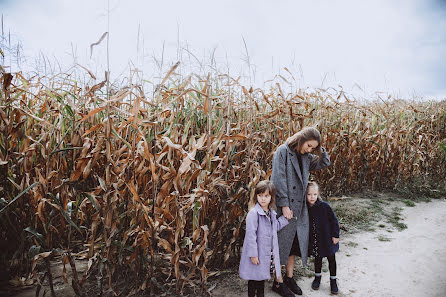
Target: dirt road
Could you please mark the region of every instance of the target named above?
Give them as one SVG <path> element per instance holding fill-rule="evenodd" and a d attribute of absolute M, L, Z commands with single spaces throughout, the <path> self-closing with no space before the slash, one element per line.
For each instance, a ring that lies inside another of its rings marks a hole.
<path fill-rule="evenodd" d="M 402 202 L 398 202 L 403 209 L 401 213 L 408 228 L 401 231 L 394 230 L 390 233 L 388 228 L 377 227 L 375 231 L 346 235 L 341 240 L 341 250 L 337 253 L 339 296 L 360 297 L 411 297 L 415 296 L 432 297 L 446 297 L 446 199 L 429 202 L 420 202 L 414 207 L 406 207 Z M 231 280 L 216 286 L 212 291 L 214 297 L 231 296 L 247 296 L 246 283 L 232 274 Z M 330 295 L 329 282 L 329 272 L 323 272 L 321 286 L 318 291 L 312 291 L 311 286 L 312 277 L 302 277 L 298 282 L 304 292 L 303 296 L 313 297 Z M 273 297 L 278 295 L 270 290 L 271 282 L 267 282 L 265 296 Z"/>

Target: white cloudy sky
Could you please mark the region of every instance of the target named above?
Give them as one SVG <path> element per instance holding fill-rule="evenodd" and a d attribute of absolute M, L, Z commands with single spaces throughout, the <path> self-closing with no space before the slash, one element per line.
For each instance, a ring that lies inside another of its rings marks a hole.
<path fill-rule="evenodd" d="M 149 79 L 159 76 L 160 70 L 155 61 L 164 58 L 163 71 L 178 60 L 182 61 L 181 73 L 185 74 L 189 71 L 208 71 L 200 68 L 193 55 L 205 65 L 210 65 L 210 56 L 214 53 L 217 65 L 223 71 L 229 70 L 232 76 L 243 75 L 248 78 L 249 69 L 246 59 L 245 40 L 251 66 L 251 82 L 260 85 L 278 73 L 287 74 L 282 67 L 287 67 L 294 75 L 296 87 L 324 87 L 341 85 L 348 91 L 366 96 L 375 92 L 384 92 L 407 98 L 415 96 L 446 98 L 446 1 L 442 0 L 256 0 L 188 0 L 166 0 L 160 1 L 144 0 L 0 0 L 5 33 L 10 32 L 13 40 L 17 40 L 23 49 L 22 69 L 29 67 L 42 67 L 42 55 L 61 64 L 62 69 L 68 69 L 75 61 L 102 75 L 106 62 L 105 41 L 95 48 L 90 59 L 90 44 L 97 41 L 107 29 L 108 17 L 110 18 L 110 64 L 112 76 L 129 76 L 129 64 L 142 70 Z M 106 13 L 109 2 L 110 14 Z"/>

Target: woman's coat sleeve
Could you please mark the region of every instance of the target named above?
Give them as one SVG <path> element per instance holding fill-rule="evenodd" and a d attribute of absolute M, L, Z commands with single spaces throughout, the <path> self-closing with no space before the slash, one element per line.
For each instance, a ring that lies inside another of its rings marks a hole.
<path fill-rule="evenodd" d="M 320 157 L 319 157 L 315 155 L 311 154 L 311 160 L 309 170 L 312 171 L 319 170 L 329 166 L 331 164 L 329 155 L 326 151 L 324 147 L 322 147 L 322 153 Z"/>

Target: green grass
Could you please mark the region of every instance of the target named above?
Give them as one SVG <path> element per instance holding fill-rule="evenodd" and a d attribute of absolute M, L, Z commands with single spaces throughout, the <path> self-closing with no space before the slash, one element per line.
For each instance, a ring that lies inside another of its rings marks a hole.
<path fill-rule="evenodd" d="M 402 202 L 404 202 L 406 206 L 413 207 L 416 205 L 414 201 L 410 200 L 407 200 L 407 199 Z"/>
<path fill-rule="evenodd" d="M 379 235 L 378 238 L 378 240 L 384 242 L 391 241 L 391 238 L 388 237 L 383 235 Z"/>
<path fill-rule="evenodd" d="M 407 225 L 404 223 L 400 221 L 402 221 L 401 214 L 402 208 L 398 207 L 393 207 L 392 210 L 390 214 L 386 214 L 387 220 L 387 222 L 393 225 L 397 230 L 401 231 L 407 228 Z"/>
<path fill-rule="evenodd" d="M 350 241 L 346 243 L 347 246 L 352 247 L 357 247 L 358 245 L 358 243 Z"/>

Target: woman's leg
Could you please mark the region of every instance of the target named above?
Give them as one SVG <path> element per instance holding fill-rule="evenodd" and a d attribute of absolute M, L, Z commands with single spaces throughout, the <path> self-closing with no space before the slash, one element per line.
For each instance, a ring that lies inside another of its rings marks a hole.
<path fill-rule="evenodd" d="M 295 259 L 295 255 L 290 255 L 288 258 L 288 260 L 286 266 L 286 275 L 287 277 L 292 278 L 294 273 Z"/>

